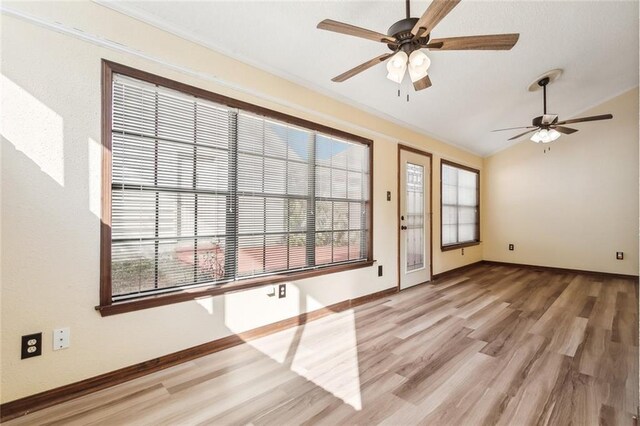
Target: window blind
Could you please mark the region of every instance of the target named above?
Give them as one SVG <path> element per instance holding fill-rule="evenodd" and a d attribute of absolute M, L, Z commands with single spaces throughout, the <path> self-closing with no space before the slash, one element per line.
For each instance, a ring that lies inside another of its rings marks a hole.
<path fill-rule="evenodd" d="M 452 245 L 479 241 L 478 204 L 478 195 L 479 173 L 443 163 L 442 170 L 442 246 Z"/>
<path fill-rule="evenodd" d="M 203 99 L 116 73 L 112 85 L 112 255 L 111 270 L 113 299 L 118 300 L 177 290 L 188 287 L 218 284 L 272 274 L 311 269 L 367 259 L 368 230 L 369 146 L 341 139 Z"/>

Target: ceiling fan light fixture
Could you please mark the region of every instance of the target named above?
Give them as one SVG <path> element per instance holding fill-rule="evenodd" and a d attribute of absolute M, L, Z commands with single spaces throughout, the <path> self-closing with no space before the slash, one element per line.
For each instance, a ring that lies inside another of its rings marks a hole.
<path fill-rule="evenodd" d="M 429 58 L 425 53 L 420 50 L 414 50 L 409 57 L 409 61 L 410 65 L 417 69 L 423 69 L 427 70 L 431 64 L 431 60 Z"/>
<path fill-rule="evenodd" d="M 431 63 L 430 58 L 420 50 L 415 50 L 410 54 L 409 59 L 408 68 L 409 72 L 412 82 L 415 82 L 427 76 L 427 71 Z"/>
<path fill-rule="evenodd" d="M 561 135 L 561 133 L 554 129 L 549 129 L 547 133 L 547 139 L 542 141 L 544 143 L 548 143 L 557 140 Z"/>
<path fill-rule="evenodd" d="M 399 51 L 388 61 L 387 66 L 388 73 L 387 76 L 388 79 L 395 82 L 399 84 L 401 83 L 404 77 L 407 67 L 408 58 L 407 54 L 403 51 Z"/>
<path fill-rule="evenodd" d="M 404 72 L 400 73 L 396 72 L 388 72 L 387 77 L 390 80 L 398 84 L 401 84 L 404 77 Z"/>
<path fill-rule="evenodd" d="M 549 143 L 558 139 L 561 135 L 561 133 L 554 129 L 541 129 L 532 136 L 530 140 L 536 143 Z"/>

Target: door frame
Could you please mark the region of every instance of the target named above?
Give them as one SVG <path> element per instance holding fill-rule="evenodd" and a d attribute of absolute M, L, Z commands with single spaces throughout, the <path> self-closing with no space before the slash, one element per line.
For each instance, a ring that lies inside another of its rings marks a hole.
<path fill-rule="evenodd" d="M 397 291 L 401 292 L 401 262 L 400 255 L 401 233 L 400 227 L 401 201 L 400 190 L 401 192 L 401 173 L 402 169 L 401 158 L 401 151 L 406 151 L 425 156 L 429 158 L 429 229 L 430 233 L 429 240 L 429 259 L 430 281 L 433 281 L 433 178 L 433 154 L 413 147 L 398 143 L 397 156 L 397 237 Z"/>

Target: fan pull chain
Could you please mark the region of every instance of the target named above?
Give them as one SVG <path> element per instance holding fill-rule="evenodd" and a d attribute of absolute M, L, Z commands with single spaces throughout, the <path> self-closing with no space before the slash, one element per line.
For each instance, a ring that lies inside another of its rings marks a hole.
<path fill-rule="evenodd" d="M 398 88 L 397 95 L 399 97 L 401 97 L 401 90 L 402 89 Z M 407 93 L 406 96 L 406 102 L 409 102 L 410 100 L 409 93 Z"/>

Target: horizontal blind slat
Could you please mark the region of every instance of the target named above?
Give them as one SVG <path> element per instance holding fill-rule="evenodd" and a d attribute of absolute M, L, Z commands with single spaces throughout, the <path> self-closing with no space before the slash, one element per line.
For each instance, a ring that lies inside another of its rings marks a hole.
<path fill-rule="evenodd" d="M 366 259 L 368 227 L 369 147 L 215 103 L 167 88 L 116 74 L 113 82 L 112 139 L 112 290 L 116 300 L 184 288 L 291 271 L 302 270 Z"/>

